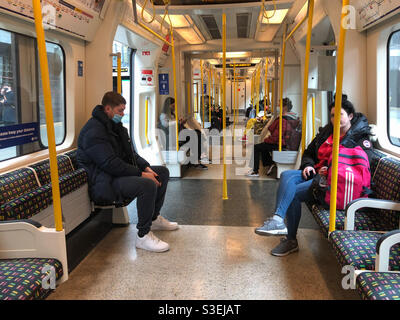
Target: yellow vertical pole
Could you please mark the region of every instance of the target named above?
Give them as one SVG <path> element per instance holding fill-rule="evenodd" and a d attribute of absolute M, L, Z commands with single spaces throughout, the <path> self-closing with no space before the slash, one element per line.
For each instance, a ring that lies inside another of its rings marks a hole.
<path fill-rule="evenodd" d="M 212 71 L 210 66 L 209 75 L 209 121 L 211 126 L 211 113 L 212 97 L 213 88 L 212 83 Z"/>
<path fill-rule="evenodd" d="M 287 25 L 285 25 L 283 35 L 283 39 L 281 59 L 281 63 L 280 86 L 280 107 L 279 114 L 280 112 L 279 119 L 279 142 L 278 147 L 279 145 L 279 151 L 282 151 L 282 125 L 283 105 L 283 94 L 284 74 L 285 55 L 286 45 L 286 40 L 285 42 L 286 37 Z"/>
<path fill-rule="evenodd" d="M 226 124 L 226 84 L 226 29 L 226 15 L 224 12 L 222 16 L 223 36 L 223 65 L 222 86 L 222 90 L 223 92 L 222 97 L 223 119 L 223 200 L 224 200 L 228 199 L 227 190 L 226 164 L 225 146 Z"/>
<path fill-rule="evenodd" d="M 268 67 L 268 58 L 266 58 L 265 65 L 265 76 L 264 93 L 264 117 L 266 117 L 267 111 L 267 95 L 269 94 L 268 91 L 268 83 L 267 79 Z M 268 96 L 268 100 L 269 102 L 269 98 Z"/>
<path fill-rule="evenodd" d="M 194 83 L 196 84 L 196 107 L 195 112 L 198 113 L 199 113 L 199 104 L 200 106 L 199 99 L 200 98 L 199 91 L 199 87 L 198 82 Z"/>
<path fill-rule="evenodd" d="M 329 234 L 335 230 L 336 215 L 337 185 L 338 164 L 340 129 L 341 108 L 342 102 L 343 69 L 344 59 L 344 53 L 346 30 L 343 26 L 343 21 L 346 16 L 344 8 L 349 5 L 349 0 L 342 0 L 342 13 L 341 17 L 340 30 L 337 60 L 336 83 L 335 109 L 334 116 L 333 144 L 332 151 L 332 172 L 330 202 L 330 213 Z"/>
<path fill-rule="evenodd" d="M 310 53 L 311 45 L 311 40 L 312 26 L 314 7 L 314 0 L 308 0 L 308 26 L 306 44 L 305 62 L 304 67 L 304 75 L 302 105 L 302 152 L 304 154 L 306 141 L 305 142 L 306 134 L 307 109 L 308 88 L 309 66 Z"/>
<path fill-rule="evenodd" d="M 120 94 L 122 94 L 122 86 L 121 69 L 121 54 L 119 51 L 117 54 L 117 92 Z"/>
<path fill-rule="evenodd" d="M 205 112 L 204 111 L 204 96 L 203 87 L 204 87 L 203 80 L 204 80 L 203 73 L 203 61 L 201 60 L 200 59 L 201 76 L 201 90 L 200 97 L 203 97 L 201 98 L 202 110 L 202 128 L 204 129 Z"/>
<path fill-rule="evenodd" d="M 234 63 L 233 74 L 233 102 L 234 120 L 234 125 L 233 130 L 234 128 L 234 133 L 235 135 L 235 131 L 236 113 L 236 75 L 235 71 L 236 71 L 235 65 Z"/>
<path fill-rule="evenodd" d="M 259 100 L 260 88 L 260 82 L 261 72 L 260 68 L 257 69 L 256 78 L 256 114 L 258 117 L 259 109 L 259 104 L 260 98 Z"/>
<path fill-rule="evenodd" d="M 190 115 L 191 111 L 191 96 L 190 98 L 191 94 L 190 81 L 188 81 L 187 86 L 187 93 L 188 109 L 188 115 Z"/>
<path fill-rule="evenodd" d="M 315 137 L 315 97 L 313 93 L 312 98 L 312 136 L 314 140 Z"/>
<path fill-rule="evenodd" d="M 62 213 L 60 196 L 59 181 L 57 158 L 56 149 L 54 126 L 51 95 L 46 45 L 44 32 L 42 24 L 42 14 L 40 0 L 33 0 L 33 5 L 35 25 L 36 32 L 41 74 L 42 86 L 43 90 L 46 119 L 46 123 L 48 142 L 50 165 L 50 171 L 52 187 L 53 204 L 55 225 L 56 231 L 63 231 L 62 218 Z"/>
<path fill-rule="evenodd" d="M 274 114 L 275 108 L 275 79 L 272 79 L 271 84 L 271 113 Z"/>
<path fill-rule="evenodd" d="M 149 98 L 150 97 L 146 96 L 145 101 L 145 137 L 147 145 L 149 145 L 148 132 L 148 102 Z"/>
<path fill-rule="evenodd" d="M 175 51 L 174 44 L 173 31 L 172 27 L 170 30 L 172 49 L 173 71 L 174 89 L 175 109 L 176 132 L 176 151 L 180 150 L 179 149 L 179 135 L 178 124 L 179 126 L 178 119 L 178 105 L 177 92 L 176 73 Z"/>

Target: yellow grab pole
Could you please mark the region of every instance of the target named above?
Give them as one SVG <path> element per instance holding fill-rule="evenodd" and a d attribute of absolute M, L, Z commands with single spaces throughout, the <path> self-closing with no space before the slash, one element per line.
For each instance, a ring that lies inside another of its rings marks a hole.
<path fill-rule="evenodd" d="M 122 94 L 122 90 L 121 85 L 122 87 L 121 74 L 121 54 L 119 51 L 117 54 L 117 92 L 120 94 Z"/>
<path fill-rule="evenodd" d="M 312 98 L 312 136 L 314 140 L 315 137 L 315 97 L 313 93 Z"/>
<path fill-rule="evenodd" d="M 40 0 L 33 0 L 33 5 L 35 25 L 36 32 L 41 74 L 42 85 L 44 98 L 48 143 L 50 164 L 50 168 L 54 213 L 55 225 L 56 231 L 63 231 L 62 218 L 62 213 L 60 196 L 59 181 L 57 158 L 56 149 L 54 126 L 51 95 L 46 45 L 44 32 L 42 24 L 42 13 Z"/>
<path fill-rule="evenodd" d="M 234 130 L 233 132 L 235 136 L 235 129 L 236 113 L 236 80 L 235 65 L 234 63 L 233 74 L 234 72 L 233 83 L 233 103 L 234 119 Z"/>
<path fill-rule="evenodd" d="M 199 89 L 198 82 L 195 83 L 196 87 L 196 99 L 195 97 L 196 104 L 195 113 L 199 113 Z"/>
<path fill-rule="evenodd" d="M 258 67 L 257 73 L 256 84 L 256 114 L 258 117 L 259 109 L 259 104 L 260 98 L 259 100 L 260 88 L 260 83 L 261 71 Z"/>
<path fill-rule="evenodd" d="M 265 76 L 264 93 L 264 117 L 266 117 L 267 109 L 267 104 L 268 86 L 267 76 L 268 70 L 268 59 L 266 59 L 265 64 Z M 268 99 L 269 101 L 269 98 Z"/>
<path fill-rule="evenodd" d="M 293 29 L 285 39 L 285 41 L 288 41 L 297 30 L 303 23 L 307 18 L 307 13 L 302 19 Z"/>
<path fill-rule="evenodd" d="M 147 145 L 149 145 L 148 132 L 148 102 L 149 98 L 150 97 L 146 96 L 145 101 L 145 136 Z"/>
<path fill-rule="evenodd" d="M 170 31 L 171 37 L 171 41 L 172 45 L 171 46 L 172 50 L 173 70 L 174 91 L 175 106 L 175 110 L 176 132 L 176 151 L 180 150 L 179 149 L 179 135 L 178 124 L 179 126 L 178 119 L 178 106 L 177 93 L 176 74 L 175 52 L 174 44 L 173 31 L 172 27 Z"/>
<path fill-rule="evenodd" d="M 281 59 L 281 63 L 280 88 L 280 107 L 279 126 L 279 151 L 282 151 L 282 125 L 283 105 L 283 94 L 284 74 L 285 54 L 286 47 L 286 43 L 285 39 L 286 35 L 287 25 L 285 25 L 283 35 L 283 39 Z"/>
<path fill-rule="evenodd" d="M 209 122 L 211 126 L 211 113 L 212 97 L 212 72 L 210 67 L 209 74 Z"/>
<path fill-rule="evenodd" d="M 191 109 L 191 96 L 190 98 L 191 93 L 190 82 L 188 82 L 187 85 L 187 93 L 188 109 L 188 115 L 190 115 Z"/>
<path fill-rule="evenodd" d="M 201 76 L 201 91 L 200 95 L 202 102 L 202 126 L 204 130 L 204 127 L 205 114 L 204 110 L 204 98 L 203 85 L 204 87 L 203 80 L 203 61 L 201 60 L 200 59 Z"/>
<path fill-rule="evenodd" d="M 169 42 L 161 36 L 142 23 L 139 20 L 137 24 L 155 36 L 159 39 L 163 41 L 165 43 L 172 47 L 174 46 L 174 43 L 171 38 L 171 42 Z"/>
<path fill-rule="evenodd" d="M 226 124 L 226 15 L 224 12 L 222 16 L 223 36 L 223 67 L 222 86 L 222 90 L 223 92 L 222 97 L 223 119 L 223 200 L 228 200 L 227 189 L 226 164 L 225 146 Z"/>
<path fill-rule="evenodd" d="M 308 0 L 308 24 L 306 44 L 305 60 L 304 67 L 304 75 L 302 105 L 302 154 L 305 150 L 306 140 L 305 142 L 306 134 L 307 108 L 308 89 L 309 67 L 310 54 L 311 44 L 312 26 L 314 7 L 314 0 Z"/>
<path fill-rule="evenodd" d="M 275 79 L 272 79 L 271 84 L 271 113 L 274 114 L 275 108 Z"/>
<path fill-rule="evenodd" d="M 344 59 L 344 53 L 346 30 L 343 26 L 343 21 L 346 16 L 344 8 L 349 5 L 349 0 L 342 0 L 342 13 L 341 17 L 340 30 L 337 60 L 336 83 L 335 109 L 334 116 L 333 144 L 332 151 L 332 166 L 330 204 L 330 213 L 329 234 L 335 230 L 336 215 L 337 185 L 338 164 L 340 129 L 341 108 L 342 102 L 343 69 Z"/>

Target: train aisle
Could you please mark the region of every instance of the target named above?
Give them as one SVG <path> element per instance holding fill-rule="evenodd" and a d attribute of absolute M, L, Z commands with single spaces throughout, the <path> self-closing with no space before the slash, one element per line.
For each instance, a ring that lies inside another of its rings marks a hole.
<path fill-rule="evenodd" d="M 161 213 L 167 218 L 180 224 L 178 231 L 154 231 L 157 236 L 170 244 L 170 251 L 163 253 L 154 253 L 135 249 L 135 243 L 137 214 L 135 200 L 128 208 L 132 223 L 127 227 L 112 229 L 106 237 L 70 274 L 69 280 L 58 287 L 48 299 L 149 299 L 153 300 L 176 299 L 241 299 L 245 300 L 294 299 L 359 299 L 355 290 L 342 290 L 340 270 L 327 240 L 323 237 L 305 205 L 298 235 L 300 251 L 280 259 L 268 253 L 279 243 L 279 237 L 263 237 L 255 234 L 253 229 L 273 214 L 277 181 L 274 177 L 249 178 L 237 173 L 244 165 L 227 165 L 228 187 L 228 200 L 222 201 L 222 164 L 210 164 L 208 170 L 188 169 L 182 179 L 170 179 L 166 199 Z"/>

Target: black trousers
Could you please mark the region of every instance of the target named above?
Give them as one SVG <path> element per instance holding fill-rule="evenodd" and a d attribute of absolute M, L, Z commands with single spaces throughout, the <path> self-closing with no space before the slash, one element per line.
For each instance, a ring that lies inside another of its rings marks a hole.
<path fill-rule="evenodd" d="M 253 171 L 258 173 L 259 169 L 259 166 L 260 156 L 261 158 L 264 166 L 272 165 L 273 164 L 272 155 L 272 151 L 274 150 L 278 150 L 278 145 L 276 144 L 271 144 L 263 142 L 264 143 L 256 144 L 254 146 L 254 162 L 253 167 L 254 165 Z"/>
<path fill-rule="evenodd" d="M 113 186 L 124 198 L 133 200 L 137 198 L 138 224 L 137 222 L 138 235 L 141 237 L 147 234 L 150 230 L 152 222 L 157 218 L 159 214 L 164 201 L 167 188 L 169 176 L 169 171 L 166 167 L 160 166 L 151 166 L 150 168 L 159 175 L 161 184 L 159 188 L 152 180 L 137 176 L 120 177 L 113 180 Z"/>

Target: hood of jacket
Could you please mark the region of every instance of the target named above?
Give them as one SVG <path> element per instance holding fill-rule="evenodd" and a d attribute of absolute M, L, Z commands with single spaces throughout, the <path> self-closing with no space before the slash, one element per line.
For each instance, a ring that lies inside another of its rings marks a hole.
<path fill-rule="evenodd" d="M 361 113 L 355 113 L 352 120 L 351 121 L 352 124 L 345 137 L 342 141 L 341 144 L 346 147 L 352 147 L 356 146 L 361 139 L 368 139 L 371 134 L 371 129 L 368 123 L 368 121 L 366 117 Z"/>

